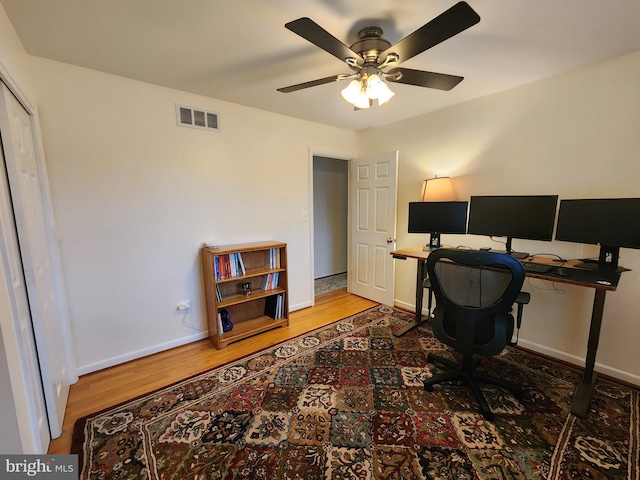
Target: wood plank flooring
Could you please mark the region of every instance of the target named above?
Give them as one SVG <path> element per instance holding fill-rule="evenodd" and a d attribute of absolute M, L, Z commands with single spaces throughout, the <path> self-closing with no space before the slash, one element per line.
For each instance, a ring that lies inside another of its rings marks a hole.
<path fill-rule="evenodd" d="M 375 302 L 348 293 L 343 289 L 316 297 L 315 306 L 290 313 L 290 325 L 267 332 L 230 345 L 222 350 L 216 350 L 207 338 L 202 340 L 96 372 L 82 376 L 77 383 L 71 386 L 63 424 L 63 435 L 51 441 L 48 454 L 65 454 L 70 452 L 73 427 L 77 419 L 98 411 L 123 402 L 191 376 L 230 362 L 255 352 L 375 306 Z"/>

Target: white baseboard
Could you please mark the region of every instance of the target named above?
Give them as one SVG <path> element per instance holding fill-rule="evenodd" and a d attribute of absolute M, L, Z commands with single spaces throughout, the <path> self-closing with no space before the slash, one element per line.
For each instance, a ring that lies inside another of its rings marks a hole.
<path fill-rule="evenodd" d="M 208 332 L 204 331 L 192 335 L 175 340 L 125 354 L 107 359 L 103 361 L 90 364 L 78 368 L 76 372 L 78 376 L 84 375 L 90 373 L 117 365 L 163 351 L 179 346 L 194 342 L 208 337 Z M 290 312 L 312 306 L 310 301 L 290 306 Z"/>
<path fill-rule="evenodd" d="M 537 344 L 519 338 L 518 345 L 538 353 L 549 356 L 549 357 L 567 362 L 580 368 L 584 367 L 585 363 L 585 358 L 580 357 Z M 594 370 L 598 372 L 616 379 L 635 385 L 640 385 L 640 376 L 616 369 L 596 362 Z M 411 311 L 415 311 L 415 305 L 395 300 L 395 305 Z M 428 310 L 423 307 L 423 315 L 427 314 Z"/>
<path fill-rule="evenodd" d="M 208 332 L 204 331 L 172 341 L 150 347 L 107 359 L 103 361 L 94 363 L 77 368 L 77 375 L 83 375 L 107 368 L 140 358 L 176 347 L 197 341 L 208 337 Z"/>
<path fill-rule="evenodd" d="M 290 305 L 289 307 L 289 311 L 291 312 L 312 306 L 312 302 L 310 301 L 306 302 L 304 302 L 294 305 Z"/>
<path fill-rule="evenodd" d="M 394 305 L 401 308 L 411 311 L 415 311 L 415 304 L 410 304 L 405 302 L 397 301 L 399 300 L 394 300 Z M 424 307 L 423 305 L 422 315 L 426 315 L 428 314 L 428 310 L 425 305 Z"/>
<path fill-rule="evenodd" d="M 585 364 L 585 358 L 573 355 L 553 349 L 535 343 L 520 339 L 517 344 L 522 347 L 553 358 L 567 362 L 580 368 L 583 368 Z M 596 362 L 594 369 L 595 371 L 628 383 L 635 385 L 640 385 L 640 376 L 619 370 Z"/>

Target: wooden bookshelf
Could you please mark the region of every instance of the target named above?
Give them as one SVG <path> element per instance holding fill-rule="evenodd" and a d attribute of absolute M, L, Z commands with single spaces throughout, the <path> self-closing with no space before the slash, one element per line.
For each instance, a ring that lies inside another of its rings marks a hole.
<path fill-rule="evenodd" d="M 289 324 L 288 296 L 287 248 L 286 243 L 272 241 L 259 242 L 202 248 L 202 256 L 209 337 L 214 346 L 218 349 L 224 348 L 229 344 L 266 331 Z M 221 309 L 225 309 L 229 314 L 233 327 L 229 332 L 221 331 L 219 319 Z M 246 295 L 241 292 L 242 283 L 250 283 L 251 293 Z"/>

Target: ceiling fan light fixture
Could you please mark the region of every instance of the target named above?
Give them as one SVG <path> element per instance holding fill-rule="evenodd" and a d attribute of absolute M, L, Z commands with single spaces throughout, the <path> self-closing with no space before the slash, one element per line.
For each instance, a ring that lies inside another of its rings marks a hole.
<path fill-rule="evenodd" d="M 344 99 L 348 102 L 352 104 L 356 107 L 362 109 L 370 107 L 369 97 L 367 95 L 366 91 L 362 87 L 362 81 L 357 79 L 351 81 L 347 87 L 343 89 L 341 93 Z"/>
<path fill-rule="evenodd" d="M 372 100 L 378 99 L 378 105 L 382 105 L 395 95 L 389 88 L 382 75 L 375 73 L 370 74 L 362 74 L 348 84 L 348 86 L 341 91 L 342 97 L 357 108 L 362 109 L 368 108 L 372 105 Z"/>

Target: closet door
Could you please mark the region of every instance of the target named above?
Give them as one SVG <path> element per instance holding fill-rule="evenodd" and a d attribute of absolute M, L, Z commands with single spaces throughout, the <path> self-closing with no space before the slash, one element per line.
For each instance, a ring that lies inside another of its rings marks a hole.
<path fill-rule="evenodd" d="M 44 196 L 46 176 L 39 171 L 30 115 L 3 84 L 0 99 L 0 130 L 21 256 L 38 356 L 39 366 L 45 398 L 49 426 L 52 438 L 60 436 L 69 388 L 67 340 L 64 334 L 51 249 L 54 241 L 47 223 Z"/>
<path fill-rule="evenodd" d="M 0 221 L 0 258 L 9 295 L 8 302 L 12 314 L 10 318 L 0 317 L 0 325 L 7 355 L 11 389 L 6 388 L 12 392 L 18 422 L 22 424 L 20 428 L 22 445 L 13 445 L 15 454 L 21 450 L 25 453 L 43 453 L 49 444 L 50 435 L 34 337 L 23 269 L 21 262 L 18 241 L 9 188 L 4 167 L 5 162 L 2 149 L 0 148 Z M 23 427 L 29 429 L 28 435 L 22 432 Z"/>

